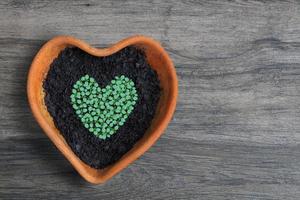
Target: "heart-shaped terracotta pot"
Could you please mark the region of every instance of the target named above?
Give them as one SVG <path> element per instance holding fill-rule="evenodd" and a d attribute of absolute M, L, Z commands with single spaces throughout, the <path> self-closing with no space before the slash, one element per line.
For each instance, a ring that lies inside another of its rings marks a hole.
<path fill-rule="evenodd" d="M 175 110 L 178 90 L 178 84 L 175 69 L 171 60 L 166 52 L 156 40 L 143 36 L 134 36 L 123 40 L 108 48 L 101 49 L 93 48 L 86 43 L 70 36 L 58 36 L 47 42 L 40 50 L 35 57 L 30 68 L 27 85 L 27 92 L 30 105 L 34 116 L 47 135 L 61 152 L 70 162 L 83 178 L 92 183 L 96 184 L 105 182 L 126 167 L 149 149 L 162 134 L 164 130 L 167 126 Z M 152 68 L 157 71 L 162 90 L 161 95 L 157 109 L 151 125 L 143 137 L 134 146 L 134 147 L 115 163 L 101 170 L 92 168 L 80 160 L 74 153 L 68 145 L 64 138 L 54 124 L 52 118 L 48 112 L 44 102 L 44 93 L 42 84 L 52 62 L 64 48 L 72 46 L 77 47 L 92 55 L 101 57 L 108 56 L 130 45 L 133 45 L 144 50 L 148 61 Z"/>

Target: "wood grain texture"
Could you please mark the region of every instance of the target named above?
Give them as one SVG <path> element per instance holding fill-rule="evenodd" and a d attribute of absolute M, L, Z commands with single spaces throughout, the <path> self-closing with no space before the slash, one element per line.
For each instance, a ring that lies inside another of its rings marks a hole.
<path fill-rule="evenodd" d="M 0 5 L 0 121 L 0 199 L 177 199 L 267 199 L 299 199 L 300 192 L 300 3 L 296 1 L 204 1 L 192 0 L 170 1 L 81 1 L 1 0 Z M 179 100 L 174 119 L 161 139 L 141 158 L 106 184 L 96 186 L 87 183 L 76 173 L 43 133 L 31 115 L 27 102 L 26 91 L 26 78 L 32 58 L 45 41 L 58 34 L 69 34 L 84 40 L 98 47 L 107 46 L 125 37 L 137 34 L 144 34 L 160 40 L 175 63 L 179 80 Z"/>

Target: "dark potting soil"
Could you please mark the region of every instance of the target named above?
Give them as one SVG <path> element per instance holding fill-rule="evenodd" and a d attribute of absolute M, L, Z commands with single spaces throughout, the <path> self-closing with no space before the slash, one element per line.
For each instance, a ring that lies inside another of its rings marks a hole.
<path fill-rule="evenodd" d="M 78 48 L 67 48 L 61 52 L 51 65 L 48 73 L 44 81 L 43 86 L 45 93 L 45 103 L 49 112 L 53 119 L 55 125 L 59 130 L 71 148 L 79 158 L 87 164 L 94 168 L 103 168 L 113 163 L 119 159 L 132 148 L 135 143 L 142 137 L 153 119 L 160 95 L 160 88 L 157 73 L 148 65 L 144 52 L 134 47 L 127 47 L 122 50 L 108 57 L 96 57 L 88 54 Z M 124 75 L 134 81 L 138 94 L 138 99 L 134 109 L 123 126 L 119 128 L 115 134 L 105 140 L 100 139 L 85 128 L 72 107 L 70 97 L 72 88 L 76 81 L 86 74 L 94 78 L 98 83 L 101 88 L 109 84 L 112 79 L 116 76 Z"/>

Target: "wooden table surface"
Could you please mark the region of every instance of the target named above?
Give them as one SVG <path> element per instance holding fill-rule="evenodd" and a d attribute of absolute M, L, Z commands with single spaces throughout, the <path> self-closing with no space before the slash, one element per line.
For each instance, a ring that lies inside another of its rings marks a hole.
<path fill-rule="evenodd" d="M 189 0 L 175 1 L 122 1 L 83 1 L 1 0 L 0 5 L 0 121 L 0 199 L 163 199 L 239 199 L 300 199 L 300 20 L 300 1 L 208 1 Z M 173 119 L 165 133 L 153 147 L 139 159 L 104 185 L 92 185 L 83 180 L 49 140 L 33 118 L 27 103 L 26 90 L 26 78 L 31 61 L 43 43 L 55 36 L 65 34 L 80 38 L 97 47 L 104 47 L 126 37 L 138 34 L 148 35 L 160 41 L 173 59 L 179 80 L 179 98 L 176 112 Z"/>

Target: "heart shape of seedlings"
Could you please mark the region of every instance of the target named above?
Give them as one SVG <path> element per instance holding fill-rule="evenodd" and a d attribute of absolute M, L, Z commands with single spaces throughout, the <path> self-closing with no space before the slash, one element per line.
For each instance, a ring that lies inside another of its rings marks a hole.
<path fill-rule="evenodd" d="M 78 116 L 85 127 L 92 133 L 101 139 L 109 138 L 112 135 L 125 123 L 127 118 L 131 114 L 138 99 L 137 91 L 132 80 L 123 75 L 119 77 L 117 75 L 111 82 L 111 83 L 104 88 L 100 88 L 96 80 L 88 75 L 83 76 L 73 85 L 71 97 L 70 97 L 72 106 Z"/>

